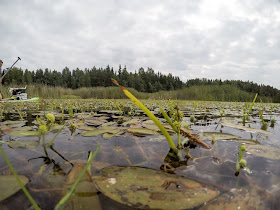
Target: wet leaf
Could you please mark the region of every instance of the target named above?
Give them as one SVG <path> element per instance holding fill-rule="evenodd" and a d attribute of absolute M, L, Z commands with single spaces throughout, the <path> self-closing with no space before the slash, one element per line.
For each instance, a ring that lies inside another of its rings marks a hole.
<path fill-rule="evenodd" d="M 122 125 L 127 126 L 125 125 L 138 124 L 140 123 L 140 120 L 136 118 L 134 118 L 126 122 L 122 123 Z"/>
<path fill-rule="evenodd" d="M 101 170 L 101 177 L 97 177 L 94 179 L 99 189 L 103 194 L 120 203 L 136 208 L 163 209 L 188 209 L 197 207 L 206 202 L 215 198 L 220 193 L 203 184 L 181 177 L 156 170 L 144 168 L 132 167 L 122 167 L 114 166 L 112 167 L 107 167 Z"/>
<path fill-rule="evenodd" d="M 116 133 L 104 133 L 102 137 L 102 138 L 106 139 L 110 139 L 110 138 L 122 135 L 122 134 L 126 132 L 124 131 L 119 131 Z"/>
<path fill-rule="evenodd" d="M 98 129 L 96 128 L 91 126 L 87 126 L 83 124 L 85 123 L 81 124 L 75 124 L 78 129 L 83 130 L 90 131 Z"/>
<path fill-rule="evenodd" d="M 243 130 L 250 132 L 256 133 L 271 134 L 272 134 L 271 132 L 259 129 L 251 128 L 240 125 L 234 124 L 228 121 L 223 121 L 222 124 L 224 126 L 238 129 Z"/>
<path fill-rule="evenodd" d="M 73 184 L 81 172 L 83 170 L 84 166 L 80 164 L 78 164 L 74 166 L 71 170 L 68 176 L 67 175 L 66 183 L 65 181 L 66 185 L 68 185 Z M 81 181 L 87 181 L 92 182 L 92 180 L 87 170 L 85 174 L 82 178 Z"/>
<path fill-rule="evenodd" d="M 77 185 L 74 192 L 71 197 L 65 204 L 63 209 L 92 209 L 94 206 L 94 209 L 101 209 L 101 207 L 97 193 L 98 191 L 94 185 L 88 172 L 87 170 L 85 174 L 79 183 Z M 66 182 L 67 186 L 73 184 L 85 166 L 78 164 L 73 167 L 67 178 Z"/>
<path fill-rule="evenodd" d="M 276 147 L 273 147 L 265 145 L 247 145 L 246 147 L 246 151 L 254 155 L 266 158 L 273 159 L 280 159 L 280 149 Z"/>
<path fill-rule="evenodd" d="M 98 126 L 103 124 L 105 122 L 97 119 L 92 119 L 90 120 L 86 120 L 85 123 L 86 125 L 93 126 Z"/>
<path fill-rule="evenodd" d="M 63 125 L 53 125 L 55 126 L 51 126 L 49 130 L 50 131 L 55 131 L 56 129 L 56 131 L 61 129 L 65 126 Z"/>
<path fill-rule="evenodd" d="M 16 179 L 14 175 L 1 175 L 0 178 L 0 201 L 1 201 L 9 197 L 17 192 L 18 191 L 22 189 L 16 180 Z M 24 185 L 26 185 L 29 181 L 30 180 L 26 177 L 21 175 L 19 175 L 19 177 Z"/>
<path fill-rule="evenodd" d="M 104 133 L 108 133 L 115 134 L 119 132 L 120 130 L 120 128 L 116 127 L 111 127 L 107 126 L 103 128 L 99 128 L 91 131 L 87 131 L 82 134 L 84 136 L 97 136 Z"/>
<path fill-rule="evenodd" d="M 126 130 L 128 131 L 128 132 L 137 134 L 150 135 L 159 135 L 159 133 L 153 130 L 152 130 L 145 128 L 131 128 Z"/>
<path fill-rule="evenodd" d="M 238 136 L 231 134 L 226 133 L 214 132 L 203 132 L 198 134 L 201 140 L 212 140 L 212 136 L 214 136 L 215 140 L 230 140 L 239 138 Z"/>
<path fill-rule="evenodd" d="M 233 141 L 247 144 L 260 144 L 260 142 L 256 140 L 248 139 L 233 139 Z"/>
<path fill-rule="evenodd" d="M 21 148 L 36 149 L 39 145 L 39 141 L 33 140 L 28 140 L 20 141 L 10 140 L 8 144 L 11 148 Z"/>
<path fill-rule="evenodd" d="M 30 136 L 39 136 L 42 134 L 38 131 L 27 131 L 16 130 L 6 133 L 11 136 L 21 137 Z"/>

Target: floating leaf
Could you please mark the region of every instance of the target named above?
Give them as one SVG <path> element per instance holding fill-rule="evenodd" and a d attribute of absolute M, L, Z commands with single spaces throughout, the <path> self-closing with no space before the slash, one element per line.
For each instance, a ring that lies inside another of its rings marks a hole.
<path fill-rule="evenodd" d="M 259 129 L 251 128 L 240 125 L 234 124 L 230 122 L 227 121 L 223 121 L 222 124 L 224 126 L 238 129 L 243 130 L 250 132 L 256 133 L 271 134 L 272 134 L 271 132 Z"/>
<path fill-rule="evenodd" d="M 133 118 L 135 119 L 132 119 L 126 122 L 125 122 L 121 124 L 125 126 L 128 125 L 135 124 L 139 124 L 139 119 Z"/>
<path fill-rule="evenodd" d="M 22 189 L 16 180 L 16 179 L 14 175 L 1 175 L 0 178 L 0 201 L 1 201 L 9 197 L 17 192 L 18 191 Z M 19 177 L 24 185 L 26 185 L 29 181 L 30 180 L 26 177 L 21 175 L 19 175 Z"/>
<path fill-rule="evenodd" d="M 8 133 L 7 134 L 11 136 L 21 137 L 30 136 L 39 136 L 42 134 L 38 131 L 27 131 L 15 130 L 13 131 L 12 131 Z"/>
<path fill-rule="evenodd" d="M 153 130 L 152 130 L 145 128 L 131 128 L 127 130 L 128 132 L 137 134 L 150 135 L 159 135 L 159 133 Z"/>
<path fill-rule="evenodd" d="M 102 127 L 105 127 L 110 126 L 118 123 L 115 122 L 106 122 L 108 123 L 104 123 L 103 122 Z"/>
<path fill-rule="evenodd" d="M 280 159 L 280 149 L 278 148 L 265 145 L 247 145 L 246 147 L 246 151 L 254 155 L 266 158 L 273 159 Z"/>
<path fill-rule="evenodd" d="M 53 131 L 62 129 L 64 126 L 65 125 L 53 125 L 55 126 L 51 126 L 49 130 L 49 131 Z"/>
<path fill-rule="evenodd" d="M 247 144 L 260 144 L 260 142 L 256 140 L 248 139 L 233 139 L 233 141 Z"/>
<path fill-rule="evenodd" d="M 8 145 L 12 148 L 21 148 L 36 149 L 39 145 L 39 141 L 34 140 L 30 140 L 18 141 L 10 140 L 12 141 L 9 141 Z"/>
<path fill-rule="evenodd" d="M 94 179 L 100 191 L 105 195 L 118 202 L 129 206 L 135 208 L 158 209 L 188 209 L 197 207 L 215 198 L 219 193 L 219 192 L 201 183 L 170 174 L 160 171 L 151 169 L 135 167 L 123 167 L 113 166 L 111 167 L 107 167 L 101 170 L 101 177 L 97 177 Z"/>
<path fill-rule="evenodd" d="M 96 129 L 91 131 L 87 131 L 82 134 L 84 136 L 97 136 L 104 133 L 108 133 L 115 134 L 119 132 L 120 130 L 121 129 L 117 127 L 113 127 L 105 126 L 107 127 Z"/>
<path fill-rule="evenodd" d="M 85 123 L 81 124 L 75 124 L 78 129 L 83 130 L 90 131 L 98 129 L 96 128 L 91 126 L 87 126 L 83 124 Z"/>
<path fill-rule="evenodd" d="M 80 164 L 78 164 L 74 166 L 71 170 L 68 176 L 67 177 L 65 184 L 66 183 L 68 185 L 73 184 L 81 172 L 83 170 L 84 166 Z M 87 181 L 92 182 L 92 180 L 87 170 L 86 172 L 82 178 L 81 181 Z"/>
<path fill-rule="evenodd" d="M 102 138 L 106 139 L 110 139 L 110 138 L 122 135 L 122 134 L 126 132 L 122 130 L 123 131 L 119 131 L 116 133 L 104 133 L 102 137 Z"/>
<path fill-rule="evenodd" d="M 200 139 L 205 140 L 212 140 L 212 136 L 216 137 L 215 138 L 215 140 L 228 140 L 240 138 L 238 136 L 231 134 L 226 133 L 214 132 L 203 132 L 198 134 Z"/>
<path fill-rule="evenodd" d="M 98 126 L 103 124 L 105 122 L 97 119 L 92 119 L 90 120 L 86 120 L 85 123 L 86 125 L 93 126 Z"/>

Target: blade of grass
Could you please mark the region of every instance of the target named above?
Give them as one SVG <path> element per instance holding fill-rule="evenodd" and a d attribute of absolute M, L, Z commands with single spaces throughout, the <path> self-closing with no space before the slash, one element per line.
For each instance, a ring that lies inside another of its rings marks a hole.
<path fill-rule="evenodd" d="M 88 162 L 79 175 L 72 186 L 71 187 L 69 192 L 68 190 L 68 193 L 61 199 L 57 205 L 56 204 L 55 210 L 61 209 L 61 208 L 70 197 L 74 191 L 77 185 L 86 172 L 88 168 L 91 164 L 93 160 L 97 154 L 101 146 L 101 144 L 99 144 L 93 155 L 90 155 L 90 159 L 89 157 Z"/>
<path fill-rule="evenodd" d="M 112 82 L 118 86 L 124 93 L 127 96 L 141 109 L 145 112 L 150 119 L 158 126 L 162 133 L 164 135 L 170 146 L 174 151 L 177 151 L 176 147 L 171 137 L 167 131 L 164 127 L 152 112 L 140 101 L 132 94 L 126 89 L 122 86 L 118 84 L 118 83 L 115 79 L 111 78 Z"/>
<path fill-rule="evenodd" d="M 26 196 L 32 204 L 34 206 L 35 210 L 39 210 L 40 208 L 32 197 L 29 193 L 27 189 L 25 187 L 18 175 L 17 173 L 9 161 L 3 149 L 2 148 L 1 144 L 0 146 L 0 150 L 6 162 L 16 179 L 16 180 L 20 186 Z"/>
<path fill-rule="evenodd" d="M 246 119 L 248 119 L 250 113 L 253 107 L 255 102 L 258 95 L 258 93 L 256 93 L 255 97 L 248 112 L 246 116 Z"/>

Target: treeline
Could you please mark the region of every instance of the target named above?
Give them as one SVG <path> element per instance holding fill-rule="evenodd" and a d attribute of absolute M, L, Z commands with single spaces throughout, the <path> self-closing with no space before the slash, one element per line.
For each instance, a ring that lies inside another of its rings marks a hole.
<path fill-rule="evenodd" d="M 102 87 L 115 86 L 109 78 L 115 78 L 122 86 L 133 88 L 140 92 L 145 92 L 150 93 L 157 92 L 161 90 L 167 90 L 165 91 L 180 89 L 183 87 L 183 82 L 177 77 L 172 76 L 172 74 L 164 75 L 159 72 L 155 73 L 155 72 L 152 68 L 148 68 L 146 71 L 142 68 L 139 69 L 138 72 L 133 73 L 127 71 L 126 67 L 122 68 L 120 64 L 118 71 L 114 71 L 109 65 L 105 69 L 93 67 L 92 69 L 87 69 L 81 70 L 78 68 L 74 70 L 70 71 L 69 67 L 65 67 L 62 72 L 54 70 L 45 69 L 45 70 L 40 69 L 35 71 L 31 71 L 27 70 L 23 71 L 22 69 L 14 68 L 9 72 L 3 81 L 3 84 L 7 85 L 12 84 L 22 85 L 23 84 L 42 84 L 54 87 L 61 87 L 75 89 L 85 87 Z"/>
<path fill-rule="evenodd" d="M 119 66 L 119 69 L 116 71 L 108 65 L 105 69 L 93 67 L 94 68 L 81 70 L 79 69 L 71 70 L 66 66 L 61 72 L 59 71 L 46 69 L 45 70 L 39 69 L 35 71 L 24 70 L 17 68 L 12 69 L 2 81 L 5 86 L 26 85 L 42 85 L 50 87 L 58 87 L 75 90 L 77 89 L 99 87 L 107 87 L 116 86 L 111 82 L 110 78 L 114 78 L 123 86 L 134 89 L 140 93 L 155 93 L 165 91 L 169 91 L 168 96 L 173 90 L 172 97 L 174 99 L 207 100 L 236 101 L 247 101 L 252 95 L 259 94 L 259 98 L 263 97 L 266 101 L 278 103 L 280 102 L 280 90 L 279 90 L 268 85 L 261 85 L 249 81 L 233 80 L 227 80 L 223 81 L 220 79 L 191 79 L 184 83 L 178 78 L 171 74 L 165 75 L 159 72 L 156 73 L 152 68 L 148 68 L 145 70 L 141 68 L 133 73 L 127 71 L 126 67 Z M 161 98 L 161 94 L 157 94 L 154 98 Z M 4 73 L 0 71 L 0 76 Z M 88 98 L 85 96 L 81 98 Z"/>
<path fill-rule="evenodd" d="M 222 86 L 227 85 L 232 87 L 236 87 L 241 90 L 250 93 L 254 93 L 254 94 L 258 93 L 259 96 L 270 97 L 272 102 L 276 103 L 280 103 L 280 90 L 271 86 L 262 84 L 260 85 L 251 81 L 231 80 L 226 80 L 222 81 L 221 79 L 215 79 L 215 80 L 203 78 L 204 79 L 200 79 L 196 78 L 198 79 L 191 79 L 186 82 L 186 87 L 199 86 L 207 87 L 208 86 Z"/>

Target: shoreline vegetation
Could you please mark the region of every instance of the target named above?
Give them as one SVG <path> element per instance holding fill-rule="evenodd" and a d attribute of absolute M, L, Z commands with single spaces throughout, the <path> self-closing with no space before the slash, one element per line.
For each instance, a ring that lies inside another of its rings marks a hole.
<path fill-rule="evenodd" d="M 162 91 L 151 93 L 138 92 L 138 91 L 132 88 L 128 88 L 129 91 L 139 99 L 167 100 L 169 99 L 174 100 L 198 100 L 205 101 L 244 102 L 250 102 L 255 95 L 254 93 L 250 93 L 243 91 L 236 87 L 229 85 L 211 85 L 206 86 L 197 86 L 185 87 L 181 89 L 169 91 Z M 27 91 L 28 97 L 39 97 L 43 99 L 127 99 L 127 98 L 118 87 L 84 87 L 75 89 L 59 87 L 52 87 L 47 85 L 39 84 L 32 84 L 28 86 Z M 9 96 L 8 87 L 22 87 L 19 85 L 3 85 L 1 88 L 3 97 L 8 98 Z M 259 96 L 257 101 L 261 101 L 265 103 L 270 103 L 274 102 L 273 97 Z"/>
<path fill-rule="evenodd" d="M 117 87 L 113 86 L 110 78 L 116 79 L 120 85 L 127 87 L 128 90 L 139 99 L 152 99 L 159 100 L 163 99 L 182 100 L 222 101 L 229 102 L 229 101 L 238 102 L 251 102 L 257 92 L 259 102 L 280 103 L 280 90 L 268 85 L 262 85 L 248 81 L 234 80 L 208 79 L 204 78 L 200 79 L 190 79 L 183 83 L 180 78 L 171 74 L 165 75 L 159 72 L 155 72 L 151 67 L 145 71 L 142 67 L 133 73 L 127 71 L 126 67 L 119 66 L 117 72 L 112 67 L 85 69 L 84 70 L 76 69 L 71 71 L 66 67 L 61 71 L 45 69 L 44 71 L 41 69 L 34 71 L 24 70 L 14 67 L 7 75 L 3 81 L 3 86 L 0 88 L 5 99 L 9 97 L 8 87 L 23 87 L 28 84 L 27 92 L 30 98 L 37 96 L 43 99 L 124 99 L 125 97 Z M 0 75 L 4 72 L 0 71 Z"/>

